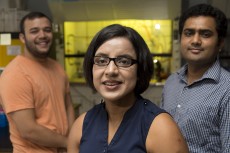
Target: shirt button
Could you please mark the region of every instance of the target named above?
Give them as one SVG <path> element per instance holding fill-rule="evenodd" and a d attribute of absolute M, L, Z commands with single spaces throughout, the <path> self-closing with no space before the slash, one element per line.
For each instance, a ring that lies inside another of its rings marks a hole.
<path fill-rule="evenodd" d="M 181 108 L 181 105 L 179 104 L 176 106 L 179 108 Z"/>

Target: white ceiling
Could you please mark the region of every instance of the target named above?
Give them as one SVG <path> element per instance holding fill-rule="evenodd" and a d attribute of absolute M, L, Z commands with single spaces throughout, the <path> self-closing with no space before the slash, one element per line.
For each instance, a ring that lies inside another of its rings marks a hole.
<path fill-rule="evenodd" d="M 179 16 L 181 11 L 181 0 L 48 0 L 48 4 L 52 15 L 55 22 L 72 21 L 87 21 L 119 19 L 173 19 Z M 230 0 L 202 0 L 208 2 L 214 6 L 219 8 L 226 14 L 229 19 L 230 17 Z M 192 3 L 201 3 L 201 0 L 186 0 Z"/>
<path fill-rule="evenodd" d="M 52 13 L 53 19 L 56 22 L 69 21 L 78 21 L 100 20 L 123 19 L 172 19 L 179 15 L 181 8 L 181 0 L 49 0 L 48 4 L 50 9 Z"/>
<path fill-rule="evenodd" d="M 230 0 L 0 0 L 0 8 L 14 8 L 25 9 L 29 11 L 40 11 L 46 14 L 52 18 L 54 22 L 61 23 L 65 21 L 91 21 L 100 20 L 123 19 L 173 19 L 179 16 L 181 11 L 181 3 L 189 3 L 190 6 L 199 3 L 209 3 L 216 7 L 220 8 L 227 16 L 230 20 Z"/>

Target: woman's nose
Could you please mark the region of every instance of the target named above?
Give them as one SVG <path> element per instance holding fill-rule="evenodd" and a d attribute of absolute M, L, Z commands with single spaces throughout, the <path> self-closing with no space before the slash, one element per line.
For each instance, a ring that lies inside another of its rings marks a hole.
<path fill-rule="evenodd" d="M 112 59 L 108 65 L 107 65 L 105 69 L 105 73 L 108 75 L 109 74 L 117 74 L 118 72 L 118 67 L 117 66 L 113 60 Z"/>

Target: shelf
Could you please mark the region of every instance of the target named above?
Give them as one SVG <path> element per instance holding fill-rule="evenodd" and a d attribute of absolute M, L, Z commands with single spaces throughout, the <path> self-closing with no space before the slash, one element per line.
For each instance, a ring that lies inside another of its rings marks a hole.
<path fill-rule="evenodd" d="M 65 54 L 64 57 L 67 58 L 71 58 L 76 57 L 77 58 L 81 58 L 85 56 L 85 54 Z"/>
<path fill-rule="evenodd" d="M 0 32 L 0 34 L 11 34 L 11 39 L 19 39 L 19 32 Z"/>

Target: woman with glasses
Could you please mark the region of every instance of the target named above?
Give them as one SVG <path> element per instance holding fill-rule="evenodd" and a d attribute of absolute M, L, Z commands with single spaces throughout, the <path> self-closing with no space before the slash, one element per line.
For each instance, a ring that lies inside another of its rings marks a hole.
<path fill-rule="evenodd" d="M 82 115 L 77 119 L 72 127 L 69 137 L 68 144 L 68 153 L 156 153 L 188 153 L 187 145 L 176 124 L 170 116 L 170 115 L 150 101 L 143 98 L 140 94 L 144 92 L 149 86 L 149 82 L 153 73 L 153 64 L 152 57 L 148 48 L 142 37 L 136 31 L 131 28 L 116 24 L 106 27 L 97 33 L 89 45 L 84 61 L 84 71 L 86 80 L 90 87 L 99 93 L 102 97 L 101 103 L 95 106 L 90 110 Z"/>

